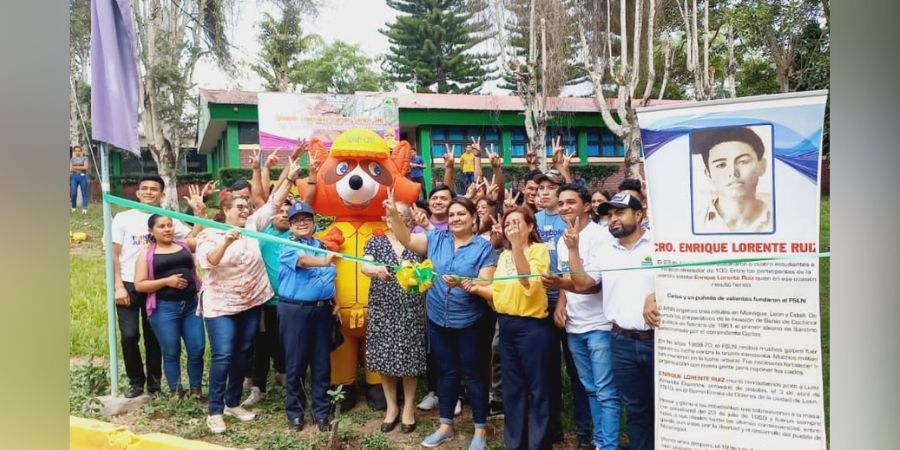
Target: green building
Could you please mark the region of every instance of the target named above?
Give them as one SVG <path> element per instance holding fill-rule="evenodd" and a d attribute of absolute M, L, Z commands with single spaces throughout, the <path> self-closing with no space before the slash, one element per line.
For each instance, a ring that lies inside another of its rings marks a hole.
<path fill-rule="evenodd" d="M 394 93 L 399 103 L 400 137 L 412 143 L 426 162 L 425 180 L 430 184 L 431 161 L 442 159 L 446 144 L 450 144 L 458 156 L 472 137 L 480 137 L 483 149 L 492 145 L 501 154 L 505 165 L 524 165 L 528 139 L 524 128 L 521 101 L 514 96 L 429 94 L 414 93 Z M 259 136 L 257 98 L 256 92 L 201 89 L 197 144 L 197 156 L 206 155 L 206 170 L 215 174 L 222 168 L 247 167 L 247 158 L 251 151 L 259 148 Z M 547 137 L 547 151 L 549 155 L 551 138 L 562 135 L 562 142 L 569 152 L 576 152 L 581 164 L 622 164 L 625 149 L 619 139 L 606 128 L 593 98 L 552 98 L 547 101 L 552 114 Z"/>

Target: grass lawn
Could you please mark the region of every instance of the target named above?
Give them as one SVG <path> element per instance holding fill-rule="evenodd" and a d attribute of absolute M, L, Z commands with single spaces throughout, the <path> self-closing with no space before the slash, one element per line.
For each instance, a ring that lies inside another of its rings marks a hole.
<path fill-rule="evenodd" d="M 108 393 L 106 297 L 104 260 L 102 250 L 102 216 L 100 205 L 90 206 L 89 214 L 73 213 L 70 220 L 70 230 L 88 233 L 88 241 L 72 245 L 70 252 L 70 332 L 71 336 L 70 413 L 82 417 L 94 417 L 88 405 L 91 397 Z M 255 407 L 260 413 L 257 420 L 246 423 L 228 421 L 228 432 L 219 436 L 209 433 L 204 423 L 205 408 L 189 400 L 176 401 L 165 397 L 157 398 L 138 412 L 111 419 L 115 423 L 126 425 L 137 433 L 162 432 L 238 448 L 253 447 L 263 449 L 304 449 L 325 448 L 325 441 L 308 426 L 299 435 L 286 429 L 283 409 L 283 389 L 274 386 L 265 400 Z M 437 426 L 437 412 L 417 412 L 418 429 L 407 436 L 396 431 L 384 436 L 378 429 L 383 417 L 382 413 L 370 410 L 362 400 L 354 409 L 344 415 L 346 421 L 339 436 L 345 447 L 367 449 L 417 448 L 421 439 Z M 830 351 L 829 338 L 830 260 L 824 257 L 820 262 L 820 301 L 826 431 L 829 423 L 829 362 Z M 446 448 L 465 448 L 473 427 L 469 408 L 457 420 L 457 440 Z M 565 444 L 555 448 L 574 448 L 568 379 L 564 376 L 565 401 L 563 422 L 567 439 Z M 830 204 L 827 198 L 821 202 L 821 251 L 829 251 L 830 237 Z M 489 449 L 502 449 L 502 421 L 490 421 Z M 119 369 L 121 387 L 128 387 L 120 354 Z M 113 206 L 113 214 L 121 209 Z M 206 350 L 207 366 L 210 353 Z"/>

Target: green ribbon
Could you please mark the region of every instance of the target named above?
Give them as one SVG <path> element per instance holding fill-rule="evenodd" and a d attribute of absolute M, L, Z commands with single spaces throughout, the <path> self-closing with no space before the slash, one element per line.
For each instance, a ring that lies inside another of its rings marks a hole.
<path fill-rule="evenodd" d="M 233 229 L 238 229 L 242 236 L 250 237 L 258 240 L 324 254 L 332 254 L 341 258 L 359 263 L 388 267 L 396 269 L 400 267 L 362 258 L 356 256 L 315 247 L 295 241 L 215 221 L 207 218 L 194 216 L 118 197 L 104 192 L 103 197 L 105 201 L 122 206 L 156 214 L 191 223 L 196 223 L 208 228 L 212 228 L 227 231 Z"/>
<path fill-rule="evenodd" d="M 161 215 L 186 222 L 195 223 L 211 228 L 227 231 L 233 229 L 238 229 L 243 236 L 247 236 L 258 240 L 324 254 L 332 254 L 341 258 L 359 263 L 388 267 L 397 271 L 402 266 L 397 266 L 312 246 L 287 239 L 255 231 L 226 224 L 205 218 L 190 215 L 118 197 L 104 191 L 103 199 L 113 204 Z M 556 275 L 569 275 L 583 273 L 596 273 L 620 271 L 664 269 L 683 267 L 735 264 L 777 260 L 823 258 L 830 257 L 830 252 L 822 252 L 773 257 L 741 258 L 734 258 L 685 263 L 625 267 L 590 270 L 577 272 L 563 271 L 550 273 Z M 487 282 L 539 277 L 544 274 L 535 274 L 513 275 L 489 278 L 471 278 L 453 275 L 458 278 L 482 282 Z M 443 276 L 429 268 L 417 268 L 414 272 L 416 279 L 420 281 L 433 279 L 435 275 Z"/>

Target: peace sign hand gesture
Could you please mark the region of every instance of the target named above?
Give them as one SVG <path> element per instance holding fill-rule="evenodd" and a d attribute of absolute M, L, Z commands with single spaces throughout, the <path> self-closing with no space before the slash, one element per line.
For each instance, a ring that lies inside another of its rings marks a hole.
<path fill-rule="evenodd" d="M 480 135 L 477 139 L 477 141 L 475 137 L 469 137 L 472 141 L 471 147 L 472 147 L 474 155 L 476 156 L 480 156 L 480 152 L 481 148 L 480 143 Z"/>
<path fill-rule="evenodd" d="M 251 154 L 249 160 L 252 169 L 255 170 L 259 170 L 260 168 L 260 151 L 259 149 L 255 149 L 251 151 Z"/>
<path fill-rule="evenodd" d="M 566 230 L 563 235 L 564 242 L 568 249 L 572 250 L 578 248 L 579 239 L 580 223 L 580 217 L 576 217 L 570 224 L 570 225 Z"/>
<path fill-rule="evenodd" d="M 445 147 L 445 151 L 443 156 L 444 160 L 444 164 L 446 169 L 451 169 L 454 165 L 454 154 L 450 144 L 444 144 Z"/>
<path fill-rule="evenodd" d="M 487 152 L 487 155 L 490 161 L 490 165 L 495 171 L 502 166 L 502 160 L 498 154 L 498 153 L 494 152 L 494 144 L 490 144 L 490 146 Z"/>
<path fill-rule="evenodd" d="M 399 214 L 396 205 L 394 197 L 394 188 L 387 188 L 387 197 L 382 204 L 388 214 Z"/>

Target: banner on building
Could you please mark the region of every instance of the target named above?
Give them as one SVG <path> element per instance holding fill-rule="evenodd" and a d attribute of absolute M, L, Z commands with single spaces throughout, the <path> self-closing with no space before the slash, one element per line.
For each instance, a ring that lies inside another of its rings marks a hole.
<path fill-rule="evenodd" d="M 366 128 L 374 131 L 383 137 L 392 149 L 399 141 L 399 111 L 397 98 L 376 94 L 364 95 L 308 94 L 277 93 L 258 93 L 259 140 L 262 151 L 294 150 L 299 139 L 307 139 L 318 138 L 328 147 L 342 131 L 352 128 Z"/>
<path fill-rule="evenodd" d="M 651 228 L 655 242 L 657 263 L 686 263 L 728 258 L 784 257 L 762 262 L 660 269 L 657 278 L 657 301 L 662 321 L 656 336 L 656 448 L 661 450 L 742 449 L 826 449 L 819 307 L 819 260 L 813 256 L 819 250 L 821 145 L 827 92 L 819 91 L 646 108 L 638 110 L 649 195 Z"/>

